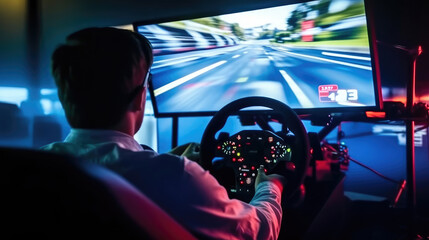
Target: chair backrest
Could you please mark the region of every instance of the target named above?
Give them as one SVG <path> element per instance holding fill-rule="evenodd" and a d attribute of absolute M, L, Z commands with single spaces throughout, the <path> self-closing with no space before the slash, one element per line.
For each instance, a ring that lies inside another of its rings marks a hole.
<path fill-rule="evenodd" d="M 29 136 L 29 118 L 24 116 L 22 110 L 15 104 L 8 103 L 4 102 L 0 102 L 0 140 L 21 139 Z"/>
<path fill-rule="evenodd" d="M 0 199 L 1 212 L 0 216 L 3 221 L 1 235 L 16 238 L 35 238 L 39 237 L 60 239 L 67 238 L 90 238 L 145 239 L 195 239 L 192 235 L 148 198 L 120 176 L 100 166 L 83 162 L 72 157 L 34 150 L 22 149 L 0 148 L 0 160 L 2 165 L 0 169 L 0 180 L 2 192 Z"/>

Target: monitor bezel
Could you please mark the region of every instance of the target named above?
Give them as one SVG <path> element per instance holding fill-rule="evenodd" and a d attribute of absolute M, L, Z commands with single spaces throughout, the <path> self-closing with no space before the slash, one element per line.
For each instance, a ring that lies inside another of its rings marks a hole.
<path fill-rule="evenodd" d="M 367 27 L 373 79 L 375 102 L 375 106 L 347 107 L 308 108 L 291 108 L 298 114 L 326 114 L 331 113 L 354 112 L 377 111 L 383 109 L 382 102 L 381 83 L 379 61 L 376 39 L 373 4 L 371 0 L 363 0 L 365 9 L 365 14 L 367 23 Z M 296 1 L 288 2 L 280 1 L 276 4 L 262 7 L 252 8 L 242 8 L 242 10 L 221 12 L 208 12 L 200 14 L 184 15 L 179 17 L 163 18 L 133 22 L 133 28 L 135 32 L 138 32 L 138 27 L 144 25 L 156 24 L 168 22 L 215 16 L 226 14 L 236 13 L 261 9 L 302 3 L 307 1 Z M 159 118 L 170 117 L 186 117 L 209 116 L 215 115 L 218 111 L 172 112 L 159 112 L 158 105 L 156 99 L 152 82 L 150 82 L 148 87 L 149 93 L 153 107 L 155 117 Z M 262 112 L 266 110 L 259 110 Z M 251 110 L 254 112 L 257 110 Z"/>

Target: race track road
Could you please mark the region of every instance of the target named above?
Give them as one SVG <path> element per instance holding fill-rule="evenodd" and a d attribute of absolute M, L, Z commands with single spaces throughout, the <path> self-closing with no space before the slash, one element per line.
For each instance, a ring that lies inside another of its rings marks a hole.
<path fill-rule="evenodd" d="M 375 105 L 374 89 L 370 57 L 369 53 L 351 52 L 341 50 L 279 46 L 272 45 L 265 41 L 256 42 L 228 47 L 166 55 L 157 56 L 152 67 L 154 90 L 158 109 L 160 113 L 216 111 L 231 101 L 248 96 L 265 96 L 277 99 L 284 102 L 293 108 L 306 108 L 360 106 Z M 319 85 L 336 85 L 340 90 L 323 99 L 319 99 Z"/>

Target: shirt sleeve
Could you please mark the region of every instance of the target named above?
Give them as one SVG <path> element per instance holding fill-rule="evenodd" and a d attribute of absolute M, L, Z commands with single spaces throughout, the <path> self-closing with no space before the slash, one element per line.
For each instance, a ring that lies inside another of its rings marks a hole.
<path fill-rule="evenodd" d="M 196 163 L 185 158 L 184 163 L 185 173 L 182 180 L 184 187 L 180 190 L 183 192 L 178 200 L 182 202 L 183 206 L 190 206 L 183 209 L 182 216 L 185 216 L 182 223 L 197 235 L 216 239 L 277 239 L 280 229 L 282 215 L 281 202 L 281 189 L 272 182 L 263 182 L 258 185 L 255 195 L 250 203 L 246 203 L 235 199 L 229 199 L 226 189 L 218 183 L 216 179 L 207 171 L 203 169 Z"/>

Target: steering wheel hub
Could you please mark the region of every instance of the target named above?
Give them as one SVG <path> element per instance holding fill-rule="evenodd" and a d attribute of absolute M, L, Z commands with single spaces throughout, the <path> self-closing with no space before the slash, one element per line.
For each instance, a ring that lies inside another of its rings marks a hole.
<path fill-rule="evenodd" d="M 226 133 L 221 134 L 218 140 L 217 150 L 213 161 L 224 161 L 224 166 L 228 167 L 233 169 L 236 177 L 235 188 L 230 189 L 231 192 L 245 192 L 251 194 L 254 192 L 254 184 L 257 173 L 257 168 L 262 165 L 267 174 L 271 173 L 279 164 L 285 164 L 282 162 L 290 162 L 292 153 L 290 145 L 285 142 L 284 139 L 269 131 L 263 130 L 244 130 L 228 138 Z"/>

